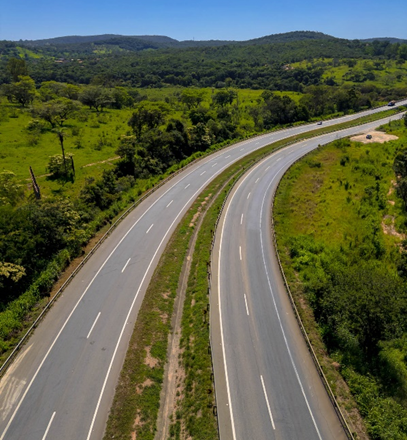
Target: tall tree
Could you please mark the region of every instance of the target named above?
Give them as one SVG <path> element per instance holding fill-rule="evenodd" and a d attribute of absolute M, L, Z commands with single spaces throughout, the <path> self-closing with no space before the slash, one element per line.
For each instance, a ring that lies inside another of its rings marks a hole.
<path fill-rule="evenodd" d="M 13 79 L 14 82 L 17 82 L 20 76 L 28 76 L 28 70 L 24 59 L 10 58 L 7 64 L 7 69 L 11 75 Z"/>
<path fill-rule="evenodd" d="M 57 125 L 62 127 L 65 121 L 81 108 L 81 103 L 78 101 L 74 101 L 67 98 L 57 98 L 59 99 L 54 99 L 47 102 L 38 104 L 32 107 L 31 111 L 33 116 L 44 120 L 50 123 L 51 127 L 53 128 Z"/>
<path fill-rule="evenodd" d="M 132 128 L 139 140 L 143 132 L 147 129 L 151 129 L 155 128 L 164 123 L 165 117 L 169 112 L 169 105 L 163 102 L 157 102 L 141 101 L 135 108 L 135 110 L 132 115 L 127 124 Z"/>
<path fill-rule="evenodd" d="M 66 176 L 68 175 L 67 168 L 65 153 L 64 144 L 64 140 L 67 135 L 65 131 L 62 129 L 54 129 L 54 131 L 56 134 L 61 146 L 63 160 L 65 175 Z"/>
<path fill-rule="evenodd" d="M 11 102 L 15 102 L 20 104 L 24 107 L 28 104 L 32 103 L 36 95 L 36 91 L 35 84 L 34 80 L 28 76 L 20 76 L 19 81 L 12 84 L 4 84 L 2 88 L 3 93 L 7 98 Z"/>
<path fill-rule="evenodd" d="M 90 108 L 94 108 L 97 112 L 102 111 L 104 107 L 114 102 L 113 96 L 111 92 L 101 86 L 88 86 L 80 93 L 78 98 L 84 105 L 88 105 Z"/>

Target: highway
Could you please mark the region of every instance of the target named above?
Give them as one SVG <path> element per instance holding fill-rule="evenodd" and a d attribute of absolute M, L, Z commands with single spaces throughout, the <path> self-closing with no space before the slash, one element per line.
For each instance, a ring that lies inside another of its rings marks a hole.
<path fill-rule="evenodd" d="M 231 164 L 250 152 L 283 138 L 318 128 L 314 123 L 265 135 L 233 145 L 202 160 L 188 168 L 165 184 L 144 201 L 124 219 L 74 279 L 20 352 L 0 382 L 0 440 L 101 439 L 103 434 L 118 377 L 141 302 L 156 265 L 174 229 L 197 196 L 209 182 Z M 342 118 L 346 120 L 362 116 L 359 114 Z M 332 125 L 339 122 L 331 120 L 323 125 Z M 297 147 L 293 146 L 288 151 L 296 151 Z"/>
<path fill-rule="evenodd" d="M 248 171 L 235 186 L 226 203 L 217 230 L 212 258 L 211 333 L 215 374 L 215 382 L 221 439 L 254 440 L 274 439 L 283 440 L 338 440 L 347 438 L 317 372 L 298 325 L 282 279 L 272 240 L 270 207 L 273 195 L 284 172 L 299 158 L 308 152 L 339 137 L 348 136 L 362 130 L 353 128 L 301 142 L 276 152 Z M 380 123 L 375 122 L 364 127 L 363 131 L 377 127 Z"/>

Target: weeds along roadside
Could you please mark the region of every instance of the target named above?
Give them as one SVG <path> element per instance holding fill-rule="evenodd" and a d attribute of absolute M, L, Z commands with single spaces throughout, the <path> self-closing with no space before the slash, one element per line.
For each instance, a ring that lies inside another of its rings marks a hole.
<path fill-rule="evenodd" d="M 171 438 L 179 439 L 182 431 L 193 437 L 204 432 L 218 434 L 214 431 L 212 370 L 209 346 L 209 330 L 204 318 L 208 303 L 208 291 L 207 270 L 214 227 L 220 208 L 227 194 L 229 188 L 249 167 L 275 150 L 304 139 L 383 118 L 382 114 L 380 118 L 370 117 L 337 126 L 300 135 L 274 143 L 243 158 L 215 179 L 201 194 L 175 231 L 161 259 L 147 291 L 133 334 L 119 383 L 106 430 L 105 439 L 114 438 L 127 438 L 134 433 L 137 439 L 152 439 L 154 435 L 167 356 L 167 343 L 171 328 L 171 320 L 177 288 L 183 264 L 192 232 L 191 221 L 206 198 L 208 203 L 219 188 L 226 184 L 225 190 L 213 203 L 206 214 L 196 242 L 182 321 L 181 351 L 183 352 L 181 366 L 185 371 L 185 379 L 180 388 L 178 403 L 170 430 Z"/>

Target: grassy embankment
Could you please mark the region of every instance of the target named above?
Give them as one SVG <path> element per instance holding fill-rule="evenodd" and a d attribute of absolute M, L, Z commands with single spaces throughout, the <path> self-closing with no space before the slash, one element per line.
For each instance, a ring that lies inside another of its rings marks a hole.
<path fill-rule="evenodd" d="M 358 425 L 354 417 L 353 428 L 361 438 L 366 438 L 364 431 L 372 438 L 381 440 L 407 439 L 407 431 L 406 356 L 405 332 L 406 282 L 400 276 L 400 243 L 406 236 L 406 215 L 401 200 L 395 195 L 395 176 L 392 166 L 396 153 L 406 148 L 407 132 L 400 120 L 385 127 L 387 132 L 397 135 L 400 139 L 383 144 L 365 144 L 340 140 L 311 153 L 293 166 L 281 181 L 275 200 L 274 216 L 278 247 L 284 270 L 300 314 L 332 389 L 346 411 L 355 414 L 354 405 L 348 391 L 349 386 L 367 428 Z M 345 386 L 341 376 L 347 381 Z"/>
<path fill-rule="evenodd" d="M 334 129 L 328 127 L 304 135 L 300 135 L 275 143 L 252 154 L 233 165 L 208 186 L 182 221 L 175 232 L 162 257 L 147 291 L 130 344 L 124 367 L 122 371 L 108 423 L 105 439 L 113 438 L 126 439 L 135 433 L 137 439 L 153 439 L 158 411 L 165 364 L 167 360 L 167 342 L 171 327 L 171 314 L 182 267 L 192 232 L 191 221 L 198 209 L 202 209 L 203 199 L 209 204 L 214 194 L 236 173 L 240 175 L 243 170 L 272 151 L 295 141 L 331 131 Z M 208 390 L 212 389 L 212 370 L 209 349 L 209 330 L 203 316 L 208 304 L 208 291 L 207 268 L 214 225 L 228 188 L 236 178 L 235 176 L 225 188 L 206 213 L 195 247 L 183 314 L 181 348 L 182 356 L 180 367 L 184 369 L 185 378 L 179 389 L 175 419 L 171 427 L 171 437 L 177 439 L 186 437 L 211 439 L 216 438 L 216 426 L 212 411 L 213 399 L 213 392 L 208 395 Z M 363 119 L 363 123 L 377 119 L 377 114 Z M 341 124 L 342 129 L 352 124 Z M 150 354 L 154 359 L 151 363 Z"/>

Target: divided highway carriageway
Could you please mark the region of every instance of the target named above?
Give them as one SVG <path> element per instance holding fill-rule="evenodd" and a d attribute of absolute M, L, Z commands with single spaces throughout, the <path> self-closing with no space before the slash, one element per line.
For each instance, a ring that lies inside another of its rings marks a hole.
<path fill-rule="evenodd" d="M 116 384 L 139 308 L 148 284 L 165 246 L 179 221 L 205 186 L 230 165 L 245 155 L 273 142 L 318 128 L 315 123 L 264 135 L 233 145 L 197 162 L 170 180 L 146 199 L 123 220 L 72 281 L 19 353 L 0 381 L 0 440 L 93 440 L 102 438 Z M 219 267 L 222 274 L 219 283 L 222 302 L 218 309 L 224 328 L 217 336 L 224 351 L 214 360 L 222 367 L 214 372 L 224 377 L 226 368 L 229 381 L 219 380 L 219 393 L 225 396 L 224 407 L 230 409 L 225 413 L 218 402 L 223 439 L 322 439 L 336 438 L 337 428 L 329 429 L 329 415 L 324 422 L 325 403 L 313 400 L 314 386 L 314 373 L 302 373 L 302 351 L 290 345 L 296 331 L 290 329 L 297 324 L 289 317 L 275 286 L 268 222 L 271 192 L 285 168 L 298 157 L 329 138 L 323 137 L 293 145 L 281 151 L 251 171 L 234 200 L 241 200 L 234 221 L 237 225 L 223 227 L 223 236 L 235 237 L 233 243 L 222 243 L 222 256 L 230 255 L 230 259 L 220 259 Z M 322 128 L 386 109 L 387 107 L 324 122 Z M 363 131 L 361 126 L 342 134 L 325 135 L 333 138 Z M 372 128 L 383 122 L 375 122 L 365 126 Z M 234 297 L 225 296 L 228 290 L 234 291 Z M 227 284 L 227 278 L 234 278 L 232 286 Z M 243 220 L 240 230 L 239 225 L 242 212 Z M 292 382 L 292 388 L 286 387 L 287 382 Z M 264 191 L 257 193 L 256 185 Z M 287 397 L 281 394 L 287 388 Z M 280 378 L 278 371 L 286 374 Z"/>

